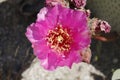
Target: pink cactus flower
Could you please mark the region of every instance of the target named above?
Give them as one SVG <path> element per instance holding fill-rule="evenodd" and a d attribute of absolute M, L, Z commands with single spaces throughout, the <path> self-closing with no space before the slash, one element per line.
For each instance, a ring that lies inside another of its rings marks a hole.
<path fill-rule="evenodd" d="M 109 33 L 111 29 L 111 26 L 107 23 L 109 22 L 99 20 L 100 25 L 99 23 L 100 30 L 106 32 L 104 33 Z"/>
<path fill-rule="evenodd" d="M 71 0 L 71 3 L 72 1 L 74 5 L 78 8 L 85 7 L 86 3 L 87 0 Z"/>
<path fill-rule="evenodd" d="M 101 20 L 97 18 L 92 18 L 94 19 L 90 19 L 89 22 L 89 26 L 93 35 L 98 34 L 101 32 L 109 33 L 111 29 L 111 26 L 108 24 L 109 23 L 103 20 Z"/>
<path fill-rule="evenodd" d="M 71 67 L 73 63 L 77 63 L 82 61 L 81 52 L 87 48 L 90 44 L 91 40 L 90 35 L 90 31 L 87 25 L 87 20 L 86 13 L 81 11 L 74 10 L 60 6 L 61 5 L 57 5 L 53 7 L 45 7 L 39 11 L 36 22 L 31 24 L 32 25 L 28 26 L 26 34 L 27 38 L 29 39 L 32 44 L 33 50 L 34 50 L 34 54 L 37 56 L 40 61 L 41 65 L 46 69 L 49 70 L 53 70 L 57 68 L 59 66 L 66 66 Z"/>
<path fill-rule="evenodd" d="M 101 32 L 102 31 L 106 33 L 109 33 L 111 29 L 111 26 L 108 24 L 109 23 L 103 20 L 100 20 L 96 18 L 94 21 L 94 25 L 96 33 L 97 32 Z"/>
<path fill-rule="evenodd" d="M 60 5 L 68 7 L 69 4 L 64 0 L 46 0 L 46 5 L 50 6 L 54 6 L 60 4 Z"/>

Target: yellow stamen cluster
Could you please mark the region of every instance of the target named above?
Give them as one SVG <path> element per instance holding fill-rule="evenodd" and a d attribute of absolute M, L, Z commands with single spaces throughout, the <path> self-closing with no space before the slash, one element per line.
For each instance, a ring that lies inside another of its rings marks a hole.
<path fill-rule="evenodd" d="M 50 45 L 51 48 L 54 49 L 59 52 L 69 51 L 70 49 L 70 45 L 72 41 L 71 37 L 69 33 L 70 31 L 69 30 L 65 28 L 65 29 L 60 25 L 58 26 L 54 29 L 53 30 L 49 30 L 48 34 L 46 38 L 48 45 Z"/>

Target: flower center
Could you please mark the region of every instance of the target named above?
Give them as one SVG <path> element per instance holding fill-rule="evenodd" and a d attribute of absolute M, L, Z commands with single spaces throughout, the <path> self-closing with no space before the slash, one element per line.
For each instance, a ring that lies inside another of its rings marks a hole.
<path fill-rule="evenodd" d="M 51 48 L 54 49 L 59 52 L 63 52 L 67 51 L 67 53 L 70 49 L 70 45 L 72 41 L 70 34 L 69 35 L 70 30 L 67 29 L 62 27 L 61 25 L 58 25 L 55 29 L 51 30 L 50 29 L 46 38 L 48 45 L 50 45 Z"/>

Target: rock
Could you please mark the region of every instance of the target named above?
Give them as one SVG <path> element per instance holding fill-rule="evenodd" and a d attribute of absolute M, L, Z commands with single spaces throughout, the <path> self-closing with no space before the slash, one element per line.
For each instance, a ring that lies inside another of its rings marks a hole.
<path fill-rule="evenodd" d="M 120 80 L 120 69 L 118 69 L 113 73 L 112 80 Z"/>
<path fill-rule="evenodd" d="M 22 73 L 22 77 L 24 77 L 20 80 L 95 80 L 94 77 L 97 79 L 98 80 L 99 80 L 98 77 L 101 80 L 104 80 L 105 78 L 104 74 L 99 71 L 100 70 L 95 69 L 95 67 L 89 64 L 84 63 L 74 64 L 72 67 L 72 69 L 70 69 L 67 67 L 60 67 L 58 68 L 54 71 L 49 71 L 45 70 L 41 67 L 38 59 L 36 58 L 35 58 L 32 63 L 30 67 Z M 98 78 L 95 77 L 96 75 Z"/>

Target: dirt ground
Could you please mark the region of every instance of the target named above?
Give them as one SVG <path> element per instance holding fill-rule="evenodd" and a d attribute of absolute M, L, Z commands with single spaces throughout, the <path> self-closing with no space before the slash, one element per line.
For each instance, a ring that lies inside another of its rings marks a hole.
<path fill-rule="evenodd" d="M 32 2 L 32 0 L 23 0 L 8 0 L 8 1 L 1 3 L 0 4 L 0 80 L 20 80 L 21 78 L 21 73 L 28 67 L 35 56 L 33 54 L 30 42 L 29 42 L 25 36 L 26 28 L 28 25 L 34 21 L 35 21 L 36 15 L 36 14 L 43 5 L 43 0 L 37 0 L 34 2 Z M 107 79 L 105 80 L 110 80 L 113 72 L 115 69 L 120 68 L 120 39 L 116 39 L 118 40 L 111 42 L 107 42 L 107 43 L 96 40 L 92 40 L 92 42 L 91 47 L 93 56 L 92 57 L 91 64 L 93 64 L 93 65 L 107 76 Z M 36 7 L 35 5 L 41 5 Z M 36 4 L 39 2 L 41 4 Z M 96 80 L 98 80 L 97 78 Z"/>

